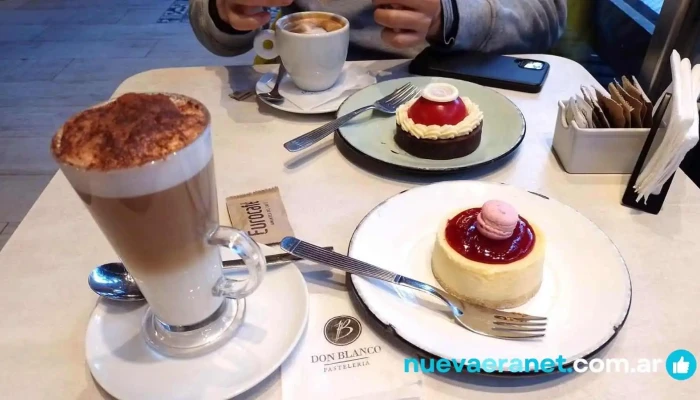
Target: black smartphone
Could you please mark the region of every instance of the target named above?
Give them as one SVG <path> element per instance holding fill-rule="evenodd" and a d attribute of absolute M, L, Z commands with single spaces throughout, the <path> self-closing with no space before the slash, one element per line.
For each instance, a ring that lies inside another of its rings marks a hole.
<path fill-rule="evenodd" d="M 468 81 L 486 86 L 531 93 L 536 93 L 540 92 L 546 80 L 550 67 L 547 62 L 525 58 L 470 52 L 459 52 L 449 53 L 427 48 L 412 61 L 409 66 L 409 72 L 414 75 L 435 76 L 446 77 Z"/>

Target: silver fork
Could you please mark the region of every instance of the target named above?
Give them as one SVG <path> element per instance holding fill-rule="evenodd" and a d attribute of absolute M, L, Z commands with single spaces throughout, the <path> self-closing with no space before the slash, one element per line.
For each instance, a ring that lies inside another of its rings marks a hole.
<path fill-rule="evenodd" d="M 296 152 L 305 149 L 321 140 L 357 116 L 369 110 L 375 109 L 388 114 L 395 114 L 399 106 L 413 99 L 419 94 L 419 90 L 411 83 L 407 83 L 387 96 L 378 100 L 373 104 L 360 108 L 305 134 L 285 143 L 284 146 L 289 152 Z"/>
<path fill-rule="evenodd" d="M 543 337 L 546 329 L 547 318 L 512 312 L 488 309 L 466 303 L 442 290 L 427 284 L 380 268 L 338 253 L 321 248 L 293 237 L 287 237 L 282 240 L 280 247 L 291 254 L 309 260 L 337 268 L 350 273 L 382 280 L 424 292 L 439 298 L 449 306 L 456 321 L 465 328 L 475 333 L 501 339 L 527 339 Z"/>

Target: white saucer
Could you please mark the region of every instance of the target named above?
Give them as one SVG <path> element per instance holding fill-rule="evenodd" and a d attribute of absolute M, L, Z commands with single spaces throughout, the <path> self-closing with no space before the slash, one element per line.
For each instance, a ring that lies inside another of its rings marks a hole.
<path fill-rule="evenodd" d="M 102 388 L 119 399 L 227 399 L 240 394 L 256 385 L 276 370 L 289 355 L 299 341 L 307 323 L 309 299 L 306 284 L 301 273 L 293 264 L 268 270 L 263 282 L 256 292 L 246 299 L 246 312 L 243 324 L 231 341 L 216 351 L 196 358 L 178 359 L 162 357 L 149 348 L 141 335 L 141 322 L 147 308 L 146 304 L 120 303 L 100 301 L 94 310 L 88 325 L 86 336 L 86 360 L 93 376 Z"/>
<path fill-rule="evenodd" d="M 331 113 L 335 113 L 349 96 L 350 95 L 342 95 L 336 99 L 328 102 L 311 110 L 303 110 L 291 102 L 286 100 L 281 103 L 276 104 L 266 101 L 262 98 L 258 97 L 264 103 L 272 107 L 286 112 L 309 115 Z M 267 84 L 269 82 L 274 82 L 277 76 L 277 73 L 267 73 L 262 76 L 256 84 L 256 94 L 266 93 L 271 90 Z M 282 79 L 290 79 L 288 76 Z"/>
<path fill-rule="evenodd" d="M 472 181 L 454 181 L 419 187 L 394 196 L 371 211 L 360 224 L 353 236 L 349 248 L 349 256 L 439 287 L 431 271 L 431 255 L 439 223 L 451 212 L 479 206 L 491 198 L 511 202 L 520 213 L 538 224 L 547 236 L 543 284 L 537 295 L 527 303 L 513 310 L 548 317 L 546 336 L 541 339 L 526 341 L 501 340 L 475 334 L 457 325 L 439 300 L 410 289 L 371 279 L 353 275 L 351 280 L 361 300 L 378 322 L 391 326 L 399 337 L 414 346 L 419 353 L 450 359 L 469 359 L 558 358 L 561 354 L 568 364 L 579 358 L 589 357 L 610 342 L 624 324 L 631 305 L 631 284 L 628 270 L 615 245 L 596 225 L 575 210 L 559 202 L 511 186 Z"/>

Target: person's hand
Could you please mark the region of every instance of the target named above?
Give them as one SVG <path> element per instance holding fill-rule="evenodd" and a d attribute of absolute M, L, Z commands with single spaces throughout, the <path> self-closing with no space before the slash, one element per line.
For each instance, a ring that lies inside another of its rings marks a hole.
<path fill-rule="evenodd" d="M 376 8 L 374 15 L 375 21 L 386 28 L 382 31 L 382 39 L 391 46 L 398 48 L 404 48 L 416 45 L 424 41 L 438 36 L 442 28 L 442 13 L 441 0 L 372 0 Z"/>
<path fill-rule="evenodd" d="M 263 9 L 263 7 L 276 7 L 287 6 L 291 4 L 294 0 L 215 0 L 218 13 L 221 19 L 230 25 L 235 29 L 241 31 L 253 31 L 267 24 L 270 20 L 270 14 Z"/>

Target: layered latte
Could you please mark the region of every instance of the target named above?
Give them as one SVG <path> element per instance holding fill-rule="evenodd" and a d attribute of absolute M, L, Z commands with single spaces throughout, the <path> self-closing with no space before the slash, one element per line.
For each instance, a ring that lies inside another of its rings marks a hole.
<path fill-rule="evenodd" d="M 171 325 L 185 326 L 198 323 L 214 313 L 222 303 L 222 299 L 212 295 L 212 289 L 220 275 L 220 257 L 218 248 L 205 243 L 206 232 L 218 224 L 218 216 L 209 116 L 203 105 L 186 97 L 177 95 L 129 93 L 109 102 L 84 111 L 70 118 L 53 138 L 51 150 L 62 170 L 129 271 L 133 275 L 155 314 L 164 322 Z"/>

